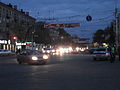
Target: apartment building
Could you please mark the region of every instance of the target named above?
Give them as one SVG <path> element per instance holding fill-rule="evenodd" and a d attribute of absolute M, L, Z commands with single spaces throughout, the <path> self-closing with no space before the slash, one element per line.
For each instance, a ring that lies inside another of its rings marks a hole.
<path fill-rule="evenodd" d="M 19 10 L 18 11 L 17 5 L 5 4 L 1 2 L 0 3 L 0 48 L 5 49 L 11 49 L 12 45 L 11 47 L 12 42 L 11 44 L 11 37 L 16 33 L 13 33 L 18 31 L 15 31 L 19 29 L 14 29 L 18 27 L 16 26 L 22 26 L 23 29 L 24 27 L 24 31 L 20 31 L 24 33 L 22 34 L 26 34 L 23 32 L 28 32 L 29 29 L 33 26 L 34 26 L 36 19 L 30 16 L 29 13 L 30 12 L 25 12 L 23 9 Z"/>

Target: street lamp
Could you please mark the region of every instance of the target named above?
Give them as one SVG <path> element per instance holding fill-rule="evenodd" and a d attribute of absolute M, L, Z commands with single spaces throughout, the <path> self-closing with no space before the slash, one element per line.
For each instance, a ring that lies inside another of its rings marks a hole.
<path fill-rule="evenodd" d="M 33 30 L 32 35 L 32 41 L 31 39 L 32 43 L 32 49 L 33 51 L 33 46 L 34 38 L 34 34 L 35 32 Z"/>

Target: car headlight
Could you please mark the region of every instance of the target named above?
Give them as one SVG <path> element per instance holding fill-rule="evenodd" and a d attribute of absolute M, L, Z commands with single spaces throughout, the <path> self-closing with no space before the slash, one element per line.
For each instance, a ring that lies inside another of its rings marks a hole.
<path fill-rule="evenodd" d="M 33 55 L 32 60 L 38 60 L 38 57 L 34 56 Z"/>
<path fill-rule="evenodd" d="M 48 55 L 43 55 L 43 59 L 48 59 L 49 58 Z"/>

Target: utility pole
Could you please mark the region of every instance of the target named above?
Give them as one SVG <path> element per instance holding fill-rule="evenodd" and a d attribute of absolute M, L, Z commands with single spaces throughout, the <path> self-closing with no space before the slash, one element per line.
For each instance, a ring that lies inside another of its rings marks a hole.
<path fill-rule="evenodd" d="M 118 11 L 117 4 L 117 0 L 115 2 L 115 26 L 116 38 L 116 46 L 118 46 L 119 42 L 119 36 L 118 33 L 119 35 L 118 28 Z"/>
<path fill-rule="evenodd" d="M 34 44 L 34 40 L 35 28 L 35 22 L 33 26 L 32 37 L 32 41 L 31 39 L 32 43 L 32 49 L 33 51 Z"/>
<path fill-rule="evenodd" d="M 32 43 L 32 49 L 33 51 L 34 41 L 34 30 L 32 33 L 32 41 L 31 39 Z"/>
<path fill-rule="evenodd" d="M 115 25 L 116 37 L 116 45 L 120 44 L 119 43 L 119 41 L 118 32 L 119 34 L 118 29 L 118 19 L 117 12 L 117 8 L 115 8 Z"/>

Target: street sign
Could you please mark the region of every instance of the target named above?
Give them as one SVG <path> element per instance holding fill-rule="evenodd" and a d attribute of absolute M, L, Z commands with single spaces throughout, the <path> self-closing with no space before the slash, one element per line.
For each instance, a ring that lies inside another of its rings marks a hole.
<path fill-rule="evenodd" d="M 92 19 L 92 18 L 89 14 L 87 17 L 86 15 L 86 20 L 89 21 L 93 20 Z"/>

